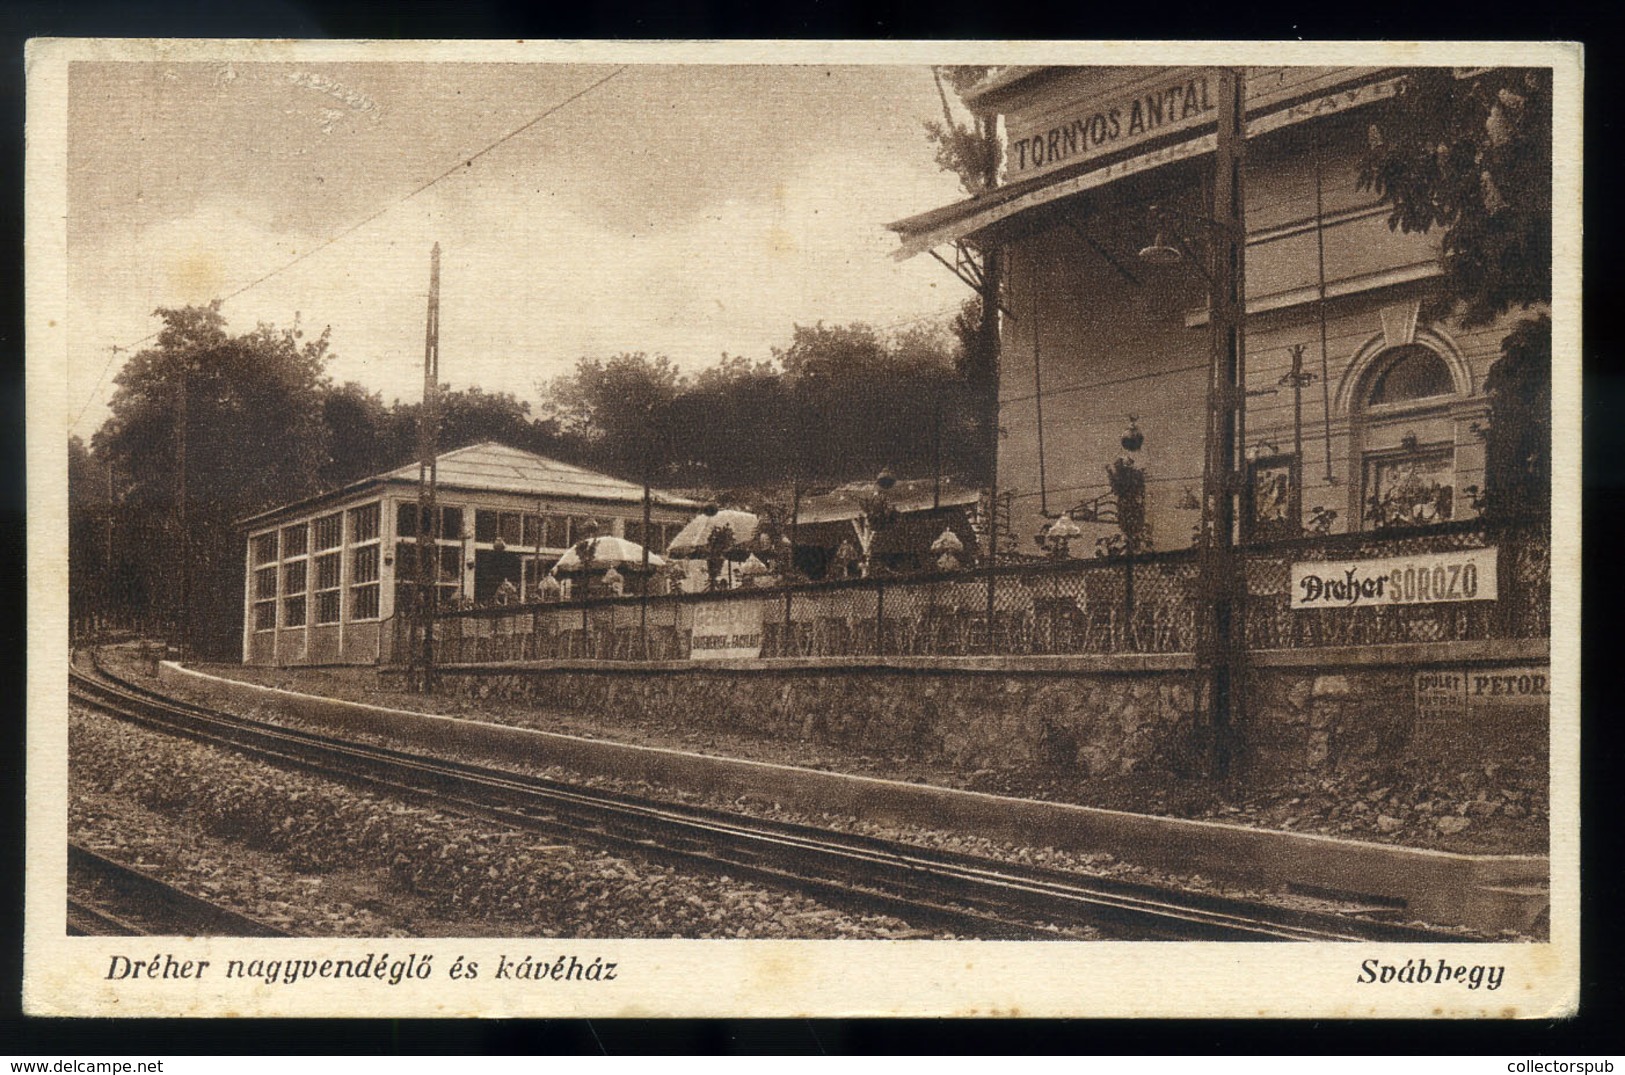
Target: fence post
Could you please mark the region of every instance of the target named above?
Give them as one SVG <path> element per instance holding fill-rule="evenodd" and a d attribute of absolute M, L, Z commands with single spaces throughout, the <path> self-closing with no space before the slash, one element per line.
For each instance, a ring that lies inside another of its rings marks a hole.
<path fill-rule="evenodd" d="M 1134 613 L 1135 604 L 1134 597 L 1134 558 L 1132 540 L 1125 546 L 1124 565 L 1124 641 L 1131 641 L 1136 647 L 1140 645 L 1135 624 Z"/>
<path fill-rule="evenodd" d="M 783 581 L 785 590 L 784 630 L 780 656 L 788 657 L 797 655 L 794 651 L 795 647 L 792 643 L 794 632 L 792 613 L 793 587 L 787 575 Z"/>
<path fill-rule="evenodd" d="M 884 655 L 885 650 L 884 627 L 884 583 L 877 578 L 876 583 L 876 655 Z"/>

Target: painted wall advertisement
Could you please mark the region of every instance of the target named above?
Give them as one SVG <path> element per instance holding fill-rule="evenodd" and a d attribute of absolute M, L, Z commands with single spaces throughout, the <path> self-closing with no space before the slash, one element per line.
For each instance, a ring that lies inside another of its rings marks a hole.
<path fill-rule="evenodd" d="M 695 605 L 690 659 L 757 658 L 761 653 L 763 605 L 759 600 L 737 600 Z"/>
<path fill-rule="evenodd" d="M 1550 674 L 1547 666 L 1441 669 L 1416 672 L 1414 686 L 1417 711 L 1422 718 L 1464 716 L 1471 710 L 1524 706 L 1546 707 L 1550 701 Z"/>
<path fill-rule="evenodd" d="M 1291 568 L 1290 608 L 1297 610 L 1363 607 L 1377 605 L 1408 605 L 1497 599 L 1497 548 L 1492 547 L 1353 561 L 1294 563 Z"/>

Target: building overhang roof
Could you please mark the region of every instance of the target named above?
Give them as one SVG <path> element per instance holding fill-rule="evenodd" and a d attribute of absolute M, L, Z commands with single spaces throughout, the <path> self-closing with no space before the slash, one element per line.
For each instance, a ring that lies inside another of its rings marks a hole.
<path fill-rule="evenodd" d="M 988 237 L 997 226 L 1038 209 L 1131 176 L 1207 155 L 1216 150 L 1216 133 L 1198 128 L 1143 142 L 1120 152 L 1091 158 L 957 202 L 892 222 L 886 226 L 899 235 L 902 244 L 892 257 L 902 261 L 946 243 Z M 1333 88 L 1321 87 L 1301 99 L 1271 102 L 1267 107 L 1247 110 L 1248 138 L 1392 97 L 1402 77 L 1389 71 L 1351 70 L 1347 84 Z M 1001 69 L 971 91 L 971 104 L 978 108 L 994 100 L 998 92 L 1056 69 L 1022 67 Z"/>
<path fill-rule="evenodd" d="M 887 505 L 900 514 L 926 513 L 939 509 L 957 509 L 976 505 L 982 496 L 979 491 L 943 483 L 939 497 L 933 479 L 916 479 L 900 482 L 884 496 Z M 825 495 L 807 498 L 802 502 L 797 517 L 797 525 L 813 525 L 854 521 L 865 515 L 864 501 L 877 495 L 877 491 L 870 485 L 863 484 L 843 487 Z"/>

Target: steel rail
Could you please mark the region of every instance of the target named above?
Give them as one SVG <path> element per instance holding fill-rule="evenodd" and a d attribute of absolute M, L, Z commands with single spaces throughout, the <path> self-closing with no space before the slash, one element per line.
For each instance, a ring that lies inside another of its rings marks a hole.
<path fill-rule="evenodd" d="M 93 900 L 81 894 L 69 896 L 68 926 L 70 934 L 135 936 L 154 935 L 271 937 L 288 936 L 287 932 L 183 890 L 144 871 L 112 859 L 71 842 L 68 846 L 68 866 L 70 885 L 79 889 L 106 887 L 117 906 L 108 906 L 106 900 Z M 137 920 L 163 924 L 163 930 L 151 928 Z"/>
<path fill-rule="evenodd" d="M 148 931 L 99 906 L 70 896 L 67 902 L 67 935 L 72 936 L 140 936 Z"/>
<path fill-rule="evenodd" d="M 645 856 L 672 859 L 852 903 L 914 921 L 925 920 L 999 937 L 1056 937 L 1058 925 L 1085 925 L 1134 939 L 1444 941 L 1467 939 L 1456 933 L 1323 911 L 1302 910 L 1173 888 L 1019 865 L 888 840 L 595 789 L 342 739 L 224 713 L 159 694 L 99 671 L 94 679 L 74 670 L 71 683 L 84 702 L 136 721 L 211 742 L 222 742 L 270 761 L 355 780 L 407 797 L 524 828 L 542 830 Z"/>

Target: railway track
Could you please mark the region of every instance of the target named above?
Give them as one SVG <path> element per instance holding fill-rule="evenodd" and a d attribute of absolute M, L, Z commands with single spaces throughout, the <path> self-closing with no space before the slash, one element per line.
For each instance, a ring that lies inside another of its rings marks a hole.
<path fill-rule="evenodd" d="M 842 906 L 983 938 L 1056 938 L 1059 927 L 1090 926 L 1106 937 L 1141 940 L 1323 941 L 1452 941 L 1461 935 L 1349 914 L 1294 909 L 1177 889 L 1025 866 L 887 840 L 595 789 L 343 739 L 224 713 L 164 696 L 96 669 L 70 671 L 70 693 L 80 703 L 159 730 L 230 748 L 279 764 L 356 782 L 429 805 L 646 858 L 796 889 Z"/>
<path fill-rule="evenodd" d="M 67 923 L 69 936 L 146 936 L 153 935 L 260 937 L 287 936 L 284 931 L 176 888 L 146 872 L 108 858 L 72 842 L 68 847 L 69 889 Z"/>

